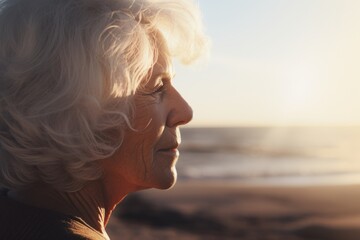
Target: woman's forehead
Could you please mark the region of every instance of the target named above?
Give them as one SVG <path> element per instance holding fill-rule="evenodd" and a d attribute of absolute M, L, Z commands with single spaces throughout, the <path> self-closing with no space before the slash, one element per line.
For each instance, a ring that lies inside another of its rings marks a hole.
<path fill-rule="evenodd" d="M 171 61 L 167 58 L 163 56 L 160 54 L 157 60 L 154 65 L 152 72 L 152 77 L 155 77 L 159 75 L 168 75 L 172 76 L 173 69 Z"/>
<path fill-rule="evenodd" d="M 151 76 L 150 75 L 149 81 L 156 81 L 157 79 L 166 78 L 172 79 L 174 74 L 172 65 L 171 58 L 165 54 L 159 53 L 157 60 L 154 65 L 152 69 L 150 70 Z"/>
<path fill-rule="evenodd" d="M 154 35 L 156 40 L 157 52 L 157 57 L 156 61 L 154 65 L 154 69 L 153 70 L 154 74 L 164 73 L 168 72 L 171 76 L 172 74 L 172 61 L 170 52 L 166 41 L 162 34 L 158 32 L 155 32 Z"/>

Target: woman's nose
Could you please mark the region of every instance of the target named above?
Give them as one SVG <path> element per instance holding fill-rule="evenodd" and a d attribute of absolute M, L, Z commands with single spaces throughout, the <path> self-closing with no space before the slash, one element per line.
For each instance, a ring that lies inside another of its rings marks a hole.
<path fill-rule="evenodd" d="M 170 101 L 170 112 L 169 112 L 166 125 L 171 128 L 174 127 L 181 125 L 184 125 L 188 123 L 192 120 L 193 116 L 193 111 L 189 104 L 186 101 L 180 94 L 176 89 L 173 89 L 173 96 Z"/>

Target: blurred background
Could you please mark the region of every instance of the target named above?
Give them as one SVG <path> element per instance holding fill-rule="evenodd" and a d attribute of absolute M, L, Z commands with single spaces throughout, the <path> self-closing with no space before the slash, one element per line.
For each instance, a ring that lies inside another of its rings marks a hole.
<path fill-rule="evenodd" d="M 174 84 L 194 109 L 194 120 L 182 130 L 181 155 L 178 164 L 178 184 L 169 191 L 149 190 L 128 196 L 117 210 L 108 227 L 111 239 L 298 239 L 331 240 L 360 239 L 360 136 L 360 0 L 198 0 L 207 33 L 211 40 L 211 50 L 209 58 L 193 66 L 185 66 L 175 63 L 176 76 Z"/>

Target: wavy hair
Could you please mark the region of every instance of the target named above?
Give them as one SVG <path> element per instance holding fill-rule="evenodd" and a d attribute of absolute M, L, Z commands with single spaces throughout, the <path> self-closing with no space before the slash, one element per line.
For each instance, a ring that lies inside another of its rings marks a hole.
<path fill-rule="evenodd" d="M 77 191 L 88 181 L 95 180 L 101 177 L 102 172 L 97 160 L 111 156 L 121 145 L 125 128 L 131 126 L 132 109 L 131 98 L 142 80 L 146 79 L 160 52 L 168 58 L 177 57 L 184 63 L 188 63 L 197 58 L 204 50 L 206 45 L 199 13 L 196 7 L 191 1 L 179 0 L 3 0 L 0 3 L 0 184 L 12 188 L 20 188 L 36 182 L 45 182 L 62 191 Z M 159 41 L 164 41 L 168 50 L 159 49 Z"/>

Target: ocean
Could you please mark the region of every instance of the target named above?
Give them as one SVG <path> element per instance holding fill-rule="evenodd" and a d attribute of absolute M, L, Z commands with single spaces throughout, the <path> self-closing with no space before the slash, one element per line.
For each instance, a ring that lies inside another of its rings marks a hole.
<path fill-rule="evenodd" d="M 198 180 L 208 180 L 225 181 L 242 184 L 299 185 L 344 184 L 360 184 L 360 127 L 242 127 L 238 128 L 181 128 L 182 142 L 180 149 L 180 158 L 177 165 L 179 181 Z"/>

